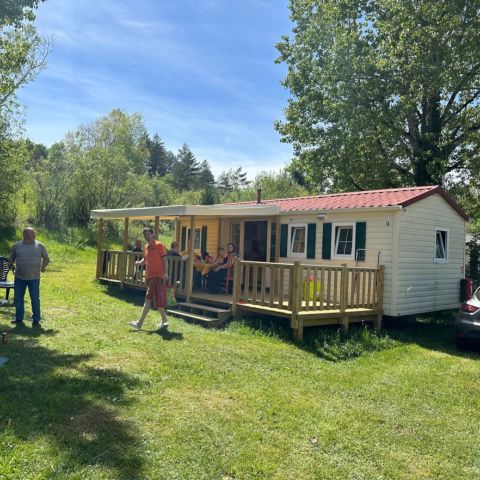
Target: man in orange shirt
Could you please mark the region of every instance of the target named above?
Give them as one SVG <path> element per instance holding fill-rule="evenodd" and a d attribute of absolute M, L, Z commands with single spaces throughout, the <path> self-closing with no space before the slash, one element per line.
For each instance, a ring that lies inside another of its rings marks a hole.
<path fill-rule="evenodd" d="M 161 316 L 161 320 L 158 326 L 159 328 L 168 327 L 168 322 L 165 310 L 166 302 L 166 287 L 168 280 L 168 274 L 167 253 L 164 245 L 155 240 L 154 232 L 150 227 L 146 227 L 143 232 L 146 242 L 144 249 L 144 258 L 134 263 L 140 266 L 146 265 L 146 271 L 147 289 L 144 306 L 140 318 L 136 321 L 130 322 L 129 325 L 138 330 L 140 330 L 150 308 L 152 299 L 156 308 Z"/>

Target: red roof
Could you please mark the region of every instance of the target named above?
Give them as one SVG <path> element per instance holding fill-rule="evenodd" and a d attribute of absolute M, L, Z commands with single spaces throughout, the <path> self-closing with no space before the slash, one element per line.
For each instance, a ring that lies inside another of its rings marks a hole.
<path fill-rule="evenodd" d="M 269 205 L 278 205 L 281 212 L 310 211 L 344 209 L 378 207 L 400 206 L 404 207 L 436 193 L 440 194 L 463 218 L 468 219 L 468 217 L 461 207 L 440 186 L 425 186 L 421 187 L 400 188 L 363 191 L 329 194 L 313 196 L 280 199 L 262 200 L 261 204 Z M 255 205 L 256 201 L 249 201 L 247 202 L 236 202 L 236 204 Z"/>

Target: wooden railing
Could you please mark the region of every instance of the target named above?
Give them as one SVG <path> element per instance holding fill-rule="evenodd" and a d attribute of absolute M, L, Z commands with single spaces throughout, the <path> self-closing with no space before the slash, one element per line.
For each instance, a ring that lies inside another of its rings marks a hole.
<path fill-rule="evenodd" d="M 306 264 L 297 261 L 293 263 L 281 263 L 246 261 L 236 259 L 234 269 L 233 305 L 242 303 L 294 314 L 302 312 L 337 311 L 344 312 L 350 309 L 365 309 L 381 312 L 383 305 L 383 285 L 384 267 L 372 268 L 337 266 Z M 107 251 L 100 251 L 98 267 L 101 273 L 99 277 L 113 280 L 134 286 L 145 286 L 145 270 L 134 263 L 142 257 L 141 253 L 113 250 Z M 191 272 L 193 267 L 179 257 L 168 257 L 168 275 L 176 293 L 187 296 L 187 272 Z"/>
<path fill-rule="evenodd" d="M 142 287 L 146 285 L 145 268 L 134 264 L 135 262 L 142 259 L 143 255 L 141 252 L 125 252 L 118 250 L 104 250 L 100 252 L 100 278 L 119 281 L 129 285 Z M 181 257 L 168 257 L 168 272 L 169 280 L 175 289 L 175 293 L 184 294 L 186 287 L 186 274 L 188 261 L 183 261 Z"/>
<path fill-rule="evenodd" d="M 102 259 L 100 263 L 101 267 L 101 277 L 113 280 L 121 280 L 123 253 L 125 252 L 118 250 L 103 250 L 101 253 Z"/>
<path fill-rule="evenodd" d="M 180 257 L 174 256 L 170 257 L 169 255 L 168 260 L 168 274 L 170 283 L 174 286 L 175 292 L 183 296 L 186 292 L 186 273 L 188 271 L 189 260 L 184 260 Z M 191 270 L 194 267 L 190 267 Z"/>
<path fill-rule="evenodd" d="M 294 298 L 292 286 L 295 284 L 290 281 L 294 273 L 294 264 L 290 263 L 278 263 L 266 262 L 244 261 L 236 260 L 234 268 L 234 294 L 233 303 L 248 303 L 256 305 L 288 311 L 292 311 Z"/>
<path fill-rule="evenodd" d="M 343 266 L 334 266 L 294 263 L 280 263 L 245 261 L 236 260 L 234 272 L 234 296 L 233 303 L 241 303 L 289 311 L 295 313 L 302 312 L 331 310 L 340 311 L 362 308 L 373 310 L 381 310 L 383 303 L 383 266 L 376 268 L 360 268 Z"/>

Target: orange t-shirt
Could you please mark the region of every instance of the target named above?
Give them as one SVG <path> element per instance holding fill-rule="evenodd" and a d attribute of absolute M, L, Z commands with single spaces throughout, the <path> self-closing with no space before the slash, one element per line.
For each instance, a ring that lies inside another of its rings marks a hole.
<path fill-rule="evenodd" d="M 163 258 L 167 253 L 164 245 L 157 241 L 155 241 L 154 245 L 150 246 L 147 243 L 144 248 L 144 257 L 146 265 L 146 278 L 159 278 L 163 277 L 165 273 L 164 270 Z"/>

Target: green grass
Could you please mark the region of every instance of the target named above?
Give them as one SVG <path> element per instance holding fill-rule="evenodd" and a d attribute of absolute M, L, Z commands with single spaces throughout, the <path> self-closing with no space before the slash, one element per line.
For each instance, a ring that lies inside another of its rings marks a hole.
<path fill-rule="evenodd" d="M 143 333 L 132 332 L 125 324 L 139 314 L 143 294 L 100 285 L 94 281 L 95 251 L 68 247 L 45 238 L 53 263 L 42 281 L 43 328 L 39 333 L 28 326 L 11 328 L 12 308 L 0 308 L 0 330 L 11 332 L 9 345 L 0 345 L 0 354 L 10 359 L 0 370 L 0 479 L 329 479 L 476 479 L 480 477 L 480 357 L 476 351 L 456 352 L 451 323 L 425 321 L 378 337 L 363 329 L 356 329 L 345 339 L 333 329 L 308 329 L 304 345 L 292 344 L 290 330 L 279 321 L 257 318 L 232 323 L 223 330 L 209 330 L 172 318 L 168 332 L 156 332 L 157 315 L 150 313 Z"/>

